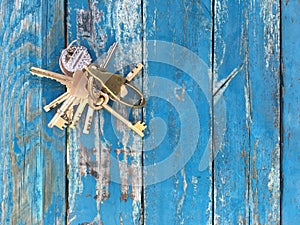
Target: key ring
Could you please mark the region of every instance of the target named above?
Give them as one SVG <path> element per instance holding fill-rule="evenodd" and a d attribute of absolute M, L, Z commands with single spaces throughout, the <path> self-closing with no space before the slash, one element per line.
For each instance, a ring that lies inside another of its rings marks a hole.
<path fill-rule="evenodd" d="M 89 93 L 88 100 L 89 106 L 94 110 L 99 110 L 101 109 L 103 104 L 107 104 L 109 100 L 109 96 L 106 94 L 94 88 L 93 81 L 94 83 L 94 78 L 90 76 L 88 80 L 87 87 L 87 89 Z M 94 93 L 97 91 L 98 91 L 98 93 Z"/>

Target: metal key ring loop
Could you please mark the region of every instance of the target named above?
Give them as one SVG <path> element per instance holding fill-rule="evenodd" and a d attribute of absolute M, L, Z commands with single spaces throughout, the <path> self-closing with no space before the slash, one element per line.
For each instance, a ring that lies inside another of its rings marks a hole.
<path fill-rule="evenodd" d="M 130 83 L 127 83 L 126 81 L 125 85 L 129 87 L 137 93 L 140 97 L 139 104 L 133 104 L 128 102 L 123 99 L 125 98 L 119 98 L 119 100 L 116 100 L 123 104 L 130 107 L 137 108 L 143 107 L 146 103 L 146 101 L 141 91 L 136 87 Z"/>

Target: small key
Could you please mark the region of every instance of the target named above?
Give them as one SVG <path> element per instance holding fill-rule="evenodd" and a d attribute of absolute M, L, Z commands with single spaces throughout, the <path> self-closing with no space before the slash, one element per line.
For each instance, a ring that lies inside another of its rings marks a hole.
<path fill-rule="evenodd" d="M 102 104 L 103 108 L 105 109 L 118 119 L 124 123 L 131 129 L 136 132 L 136 133 L 142 137 L 144 137 L 144 133 L 143 132 L 146 128 L 147 127 L 144 122 L 139 121 L 135 124 L 134 125 L 129 121 L 122 116 L 111 108 L 109 105 L 105 104 Z"/>
<path fill-rule="evenodd" d="M 88 103 L 89 105 L 85 122 L 84 127 L 83 133 L 88 134 L 90 130 L 91 125 L 95 109 L 96 110 L 100 110 L 103 106 L 103 104 L 107 104 L 109 100 L 109 98 L 107 94 L 101 92 L 100 91 L 99 96 L 96 100 L 91 98 L 88 98 Z"/>

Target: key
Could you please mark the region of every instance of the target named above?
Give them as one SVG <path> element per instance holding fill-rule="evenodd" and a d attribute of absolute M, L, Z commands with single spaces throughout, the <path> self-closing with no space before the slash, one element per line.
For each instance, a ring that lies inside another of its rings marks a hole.
<path fill-rule="evenodd" d="M 93 119 L 95 109 L 99 110 L 101 107 L 96 108 L 90 106 L 95 104 L 93 102 L 89 102 L 89 105 L 84 124 L 83 133 L 88 134 L 90 130 Z M 100 69 L 101 68 L 104 70 L 106 70 L 110 61 L 111 61 L 115 53 L 118 44 L 116 41 L 109 49 L 106 56 L 104 60 L 100 65 Z M 95 103 L 95 100 L 96 102 L 99 95 L 95 93 L 93 89 L 91 89 L 90 92 L 91 97 Z M 93 86 L 93 81 L 90 80 L 90 86 Z"/>
<path fill-rule="evenodd" d="M 49 78 L 55 80 L 60 83 L 64 85 L 68 88 L 72 85 L 73 78 L 53 72 L 42 69 L 35 67 L 31 67 L 30 70 L 31 73 L 40 77 L 44 77 Z"/>
<path fill-rule="evenodd" d="M 68 121 L 62 118 L 62 117 L 72 105 L 76 97 L 69 95 L 69 97 L 67 99 L 58 110 L 57 112 L 49 123 L 48 126 L 50 128 L 54 128 L 52 127 L 56 126 L 62 130 L 67 127 Z"/>
<path fill-rule="evenodd" d="M 131 82 L 134 77 L 137 76 L 140 71 L 143 67 L 143 66 L 140 62 L 126 77 L 127 82 Z"/>
<path fill-rule="evenodd" d="M 79 101 L 84 101 L 86 100 L 88 96 L 88 92 L 87 87 L 86 89 L 88 79 L 87 78 L 83 73 L 81 70 L 77 70 L 73 75 L 73 79 L 72 84 L 69 89 L 70 94 L 66 101 L 63 104 L 52 120 L 50 121 L 49 126 L 49 127 L 53 127 L 54 125 L 62 129 L 65 125 L 62 126 L 62 124 L 69 124 L 74 119 L 72 118 L 73 110 L 74 106 L 79 104 L 81 102 Z M 85 109 L 81 103 L 80 106 L 78 113 L 76 115 L 76 120 L 79 120 L 82 112 Z M 66 116 L 67 120 L 66 120 L 61 117 Z M 80 114 L 81 107 L 83 107 L 83 108 Z"/>
<path fill-rule="evenodd" d="M 83 133 L 88 134 L 90 130 L 92 121 L 93 119 L 94 112 L 95 110 L 99 110 L 101 109 L 103 104 L 108 104 L 106 103 L 110 100 L 109 99 L 108 95 L 105 94 L 101 92 L 98 94 L 100 95 L 96 100 L 91 98 L 88 98 L 88 104 L 89 104 L 87 113 L 86 118 L 84 125 Z"/>
<path fill-rule="evenodd" d="M 38 68 L 34 67 L 31 67 L 30 70 L 31 73 L 40 77 L 44 77 L 52 79 L 66 86 L 67 88 L 67 92 L 63 94 L 49 104 L 44 107 L 45 111 L 49 111 L 50 109 L 55 107 L 60 104 L 63 103 L 59 110 L 58 111 L 49 123 L 48 127 L 52 128 L 53 126 L 57 126 L 58 128 L 63 129 L 66 127 L 69 122 L 70 115 L 72 110 L 71 107 L 75 99 L 70 95 L 69 90 L 72 86 L 73 82 L 73 78 L 53 72 Z"/>
<path fill-rule="evenodd" d="M 106 57 L 102 64 L 100 64 L 100 67 L 106 70 L 110 61 L 111 61 L 115 53 L 116 49 L 118 45 L 118 44 L 116 41 L 109 49 L 107 53 Z"/>
<path fill-rule="evenodd" d="M 95 65 L 91 65 L 85 68 L 85 73 L 87 73 L 87 76 L 93 77 L 97 82 L 96 86 L 100 90 L 108 94 L 110 98 L 114 101 L 116 101 L 128 106 L 136 108 L 139 108 L 145 105 L 146 102 L 142 93 L 135 86 L 130 83 L 132 79 L 136 76 L 143 66 L 142 64 L 138 64 L 125 78 L 119 75 L 108 72 L 99 67 Z M 140 96 L 139 104 L 133 104 L 122 98 L 128 94 L 126 88 L 130 88 L 137 94 Z"/>
<path fill-rule="evenodd" d="M 83 99 L 79 104 L 76 110 L 71 123 L 69 127 L 71 128 L 75 128 L 75 127 L 78 123 L 86 106 L 88 104 L 88 100 L 87 99 Z"/>
<path fill-rule="evenodd" d="M 69 96 L 70 92 L 69 94 L 69 91 L 68 91 L 64 93 L 50 103 L 48 105 L 44 106 L 44 110 L 47 112 L 56 107 L 66 100 Z"/>
<path fill-rule="evenodd" d="M 90 130 L 93 118 L 94 113 L 94 109 L 93 108 L 89 106 L 88 109 L 86 116 L 85 122 L 84 125 L 83 132 L 84 134 L 88 134 Z"/>
<path fill-rule="evenodd" d="M 105 104 L 102 104 L 103 108 L 105 109 L 118 119 L 124 123 L 131 129 L 136 132 L 136 133 L 142 137 L 144 137 L 144 133 L 143 132 L 146 128 L 147 127 L 144 122 L 139 121 L 133 125 L 133 124 L 118 113 L 112 109 L 109 105 Z"/>

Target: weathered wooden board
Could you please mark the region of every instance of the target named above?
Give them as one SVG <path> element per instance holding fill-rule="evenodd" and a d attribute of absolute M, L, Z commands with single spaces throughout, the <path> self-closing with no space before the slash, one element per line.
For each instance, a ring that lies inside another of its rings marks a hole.
<path fill-rule="evenodd" d="M 280 224 L 280 218 L 280 78 L 280 1 L 220 1 L 216 0 L 215 5 L 215 21 L 214 74 L 216 82 L 215 91 L 223 85 L 216 97 L 220 94 L 224 96 L 226 107 L 226 114 L 220 113 L 218 104 L 214 104 L 214 140 L 218 140 L 224 134 L 224 145 L 214 144 L 215 159 L 214 164 L 214 223 L 219 224 Z M 226 130 L 219 126 L 225 115 Z"/>
<path fill-rule="evenodd" d="M 131 132 L 125 125 L 113 118 L 108 112 L 102 110 L 94 114 L 91 132 L 87 135 L 82 133 L 84 122 L 84 116 L 78 129 L 70 133 L 69 144 L 70 157 L 68 161 L 69 165 L 69 195 L 68 224 L 137 224 L 142 223 L 142 163 L 142 145 L 141 138 Z M 68 2 L 68 42 L 77 39 L 86 45 L 91 53 L 95 62 L 100 63 L 102 54 L 107 51 L 111 44 L 116 41 L 120 44 L 109 70 L 124 75 L 128 72 L 130 66 L 142 61 L 142 44 L 141 40 L 142 26 L 141 0 L 95 1 L 83 1 L 79 0 Z M 124 116 L 130 115 L 129 109 L 117 104 L 113 104 L 114 108 Z M 141 118 L 138 111 L 134 111 L 136 119 Z M 141 88 L 139 82 L 135 83 Z"/>
<path fill-rule="evenodd" d="M 239 5 L 236 1 L 215 1 L 214 24 L 214 93 L 214 123 L 213 131 L 214 167 L 213 171 L 214 175 L 214 220 L 215 224 L 249 224 L 249 203 L 248 199 L 249 187 L 249 150 L 250 152 L 249 140 L 250 112 L 249 97 L 249 73 L 244 64 L 248 58 L 249 47 L 247 42 L 249 38 L 248 33 L 249 28 L 247 26 L 250 19 L 244 16 L 249 14 L 249 8 L 246 1 L 241 1 Z M 221 120 L 226 121 L 226 127 L 218 125 Z M 217 140 L 223 138 L 223 143 L 218 143 Z M 225 104 L 218 99 L 223 97 Z"/>
<path fill-rule="evenodd" d="M 60 1 L 37 1 L 33 0 L 11 1 L 2 0 L 0 4 L 0 49 L 1 53 L 0 62 L 1 79 L 0 88 L 1 103 L 0 108 L 1 117 L 0 134 L 1 151 L 0 158 L 2 165 L 0 169 L 0 200 L 1 204 L 0 215 L 0 224 L 63 224 L 65 220 L 65 139 L 64 131 L 48 129 L 47 125 L 53 113 L 45 113 L 41 107 L 63 91 L 63 87 L 55 82 L 47 79 L 40 79 L 29 74 L 30 66 L 38 66 L 50 69 L 57 70 L 59 53 L 64 44 L 64 4 Z"/>
<path fill-rule="evenodd" d="M 300 135 L 300 129 L 299 118 L 300 106 L 299 102 L 300 98 L 300 85 L 299 81 L 300 75 L 300 69 L 299 56 L 300 46 L 299 41 L 300 31 L 299 27 L 300 17 L 299 13 L 300 7 L 299 1 L 282 1 L 282 62 L 283 96 L 283 104 L 282 119 L 283 123 L 282 144 L 282 195 L 282 205 L 281 209 L 282 217 L 282 224 L 286 225 L 291 224 L 299 224 L 300 222 L 300 173 L 300 143 L 299 139 Z"/>
<path fill-rule="evenodd" d="M 211 85 L 212 23 L 211 1 L 164 1 L 146 0 L 144 4 L 144 61 L 145 65 L 144 90 L 148 103 L 145 109 L 145 119 L 150 125 L 150 133 L 144 140 L 144 163 L 143 168 L 144 176 L 144 216 L 145 224 L 212 224 L 212 191 L 211 150 L 210 138 L 211 132 Z"/>
<path fill-rule="evenodd" d="M 280 224 L 280 31 L 280 0 L 276 1 L 264 1 L 260 2 L 256 1 L 251 2 L 249 16 L 249 48 L 248 52 L 249 56 L 249 79 L 250 79 L 248 92 L 250 101 L 250 118 L 251 122 L 249 127 L 250 153 L 249 208 L 251 224 Z"/>

